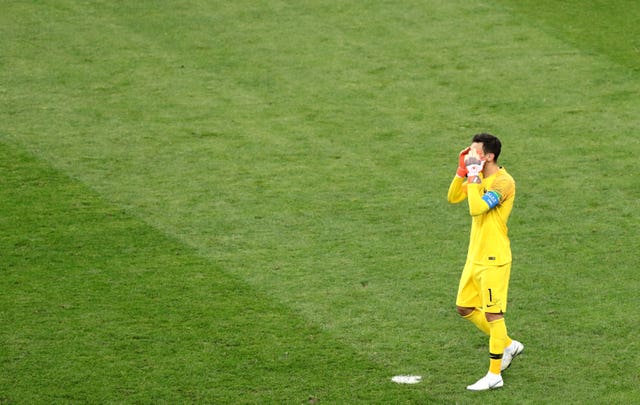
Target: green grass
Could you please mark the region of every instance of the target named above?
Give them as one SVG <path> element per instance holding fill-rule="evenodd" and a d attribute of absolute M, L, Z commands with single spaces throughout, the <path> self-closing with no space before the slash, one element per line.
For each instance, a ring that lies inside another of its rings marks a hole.
<path fill-rule="evenodd" d="M 393 401 L 395 393 L 388 386 L 385 369 L 360 356 L 350 347 L 280 303 L 220 270 L 190 249 L 100 199 L 95 193 L 7 145 L 2 145 L 3 201 L 13 201 L 3 212 L 3 229 L 13 230 L 2 238 L 3 256 L 3 349 L 2 401 L 21 403 L 99 403 L 120 402 L 145 403 L 208 402 L 268 402 L 282 398 L 298 402 L 316 396 L 340 402 L 377 398 Z"/>
<path fill-rule="evenodd" d="M 637 330 L 637 207 L 640 197 L 635 176 L 640 111 L 637 43 L 639 6 L 627 1 L 600 2 L 585 6 L 574 2 L 374 2 L 221 2 L 192 0 L 171 2 L 4 2 L 0 20 L 0 260 L 1 264 L 0 403 L 308 403 L 311 397 L 323 403 L 634 403 L 639 380 Z M 502 162 L 517 179 L 518 195 L 510 226 L 514 255 L 508 324 L 512 335 L 525 343 L 526 352 L 505 375 L 505 389 L 476 396 L 463 388 L 485 372 L 487 341 L 454 313 L 453 302 L 467 243 L 469 222 L 466 207 L 446 205 L 446 190 L 455 169 L 457 152 L 479 131 L 495 132 L 504 142 Z M 422 374 L 423 384 L 397 387 L 391 375 Z"/>

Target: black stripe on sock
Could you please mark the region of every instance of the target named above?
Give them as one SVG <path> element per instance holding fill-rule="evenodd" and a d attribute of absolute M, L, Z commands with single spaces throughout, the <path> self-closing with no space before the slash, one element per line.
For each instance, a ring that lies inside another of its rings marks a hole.
<path fill-rule="evenodd" d="M 490 353 L 489 354 L 490 359 L 494 359 L 496 360 L 504 358 L 502 353 L 498 354 Z"/>

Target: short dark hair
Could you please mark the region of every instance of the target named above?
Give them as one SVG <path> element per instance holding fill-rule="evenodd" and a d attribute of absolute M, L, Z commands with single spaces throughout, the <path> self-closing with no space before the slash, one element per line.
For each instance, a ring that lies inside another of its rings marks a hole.
<path fill-rule="evenodd" d="M 497 161 L 501 151 L 501 143 L 499 139 L 495 136 L 488 133 L 480 133 L 473 136 L 472 142 L 478 142 L 483 144 L 483 151 L 485 154 L 490 153 L 494 153 L 494 161 Z"/>

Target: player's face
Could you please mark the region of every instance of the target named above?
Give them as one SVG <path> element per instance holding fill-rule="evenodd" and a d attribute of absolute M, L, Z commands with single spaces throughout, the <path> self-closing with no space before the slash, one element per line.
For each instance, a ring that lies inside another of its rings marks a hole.
<path fill-rule="evenodd" d="M 482 158 L 487 161 L 493 161 L 494 155 L 495 154 L 491 153 L 485 154 L 483 150 L 483 143 L 481 142 L 473 142 L 470 147 L 477 152 L 478 156 Z"/>
<path fill-rule="evenodd" d="M 475 150 L 480 158 L 486 161 L 491 162 L 493 161 L 494 154 L 492 153 L 484 153 L 482 142 L 475 142 L 471 144 L 471 149 Z"/>
<path fill-rule="evenodd" d="M 483 156 L 483 143 L 481 142 L 473 142 L 470 147 L 477 152 L 479 156 Z"/>

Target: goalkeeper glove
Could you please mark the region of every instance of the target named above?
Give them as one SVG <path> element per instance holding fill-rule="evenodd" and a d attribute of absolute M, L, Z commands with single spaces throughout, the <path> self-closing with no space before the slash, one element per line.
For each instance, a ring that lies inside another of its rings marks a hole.
<path fill-rule="evenodd" d="M 473 149 L 468 152 L 464 159 L 466 169 L 469 183 L 481 183 L 479 176 L 479 174 L 483 169 L 485 161 L 483 157 L 479 151 Z"/>
<path fill-rule="evenodd" d="M 471 148 L 467 147 L 459 153 L 459 164 L 457 170 L 456 175 L 463 178 L 467 176 L 467 170 L 465 162 L 465 158 L 469 152 Z"/>

